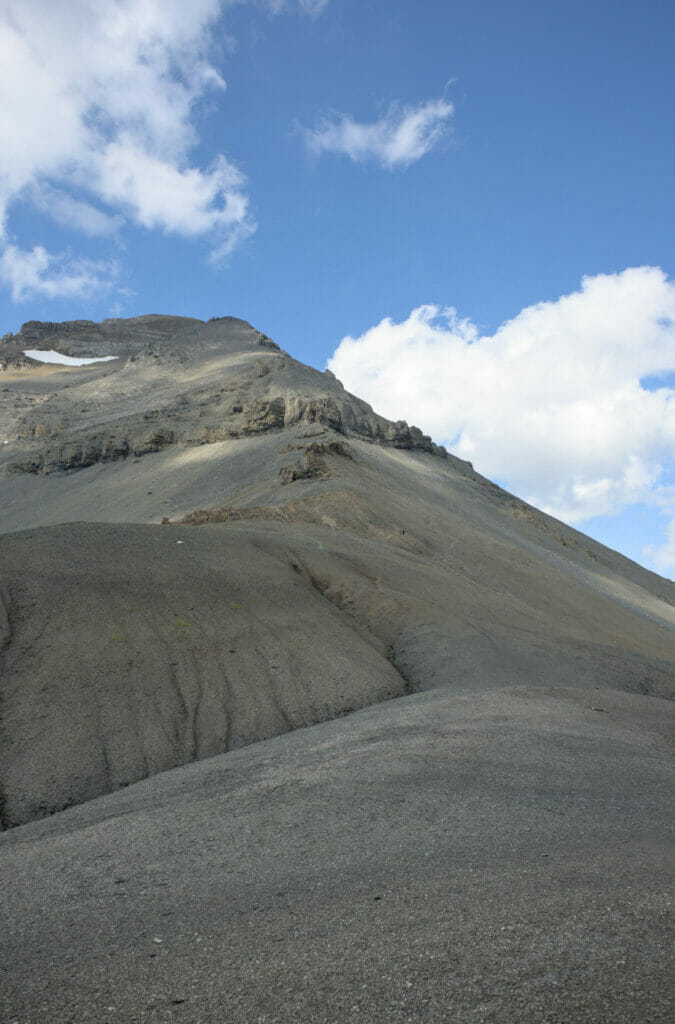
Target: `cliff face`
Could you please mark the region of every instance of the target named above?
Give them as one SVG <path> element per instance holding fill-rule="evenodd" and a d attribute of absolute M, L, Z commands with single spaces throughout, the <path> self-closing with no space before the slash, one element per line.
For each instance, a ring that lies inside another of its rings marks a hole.
<path fill-rule="evenodd" d="M 368 404 L 347 393 L 333 375 L 309 369 L 279 350 L 275 343 L 243 321 L 228 317 L 205 322 L 169 317 L 144 317 L 126 321 L 110 320 L 98 325 L 83 320 L 62 324 L 27 322 L 17 336 L 6 336 L 0 343 L 0 384 L 5 377 L 0 425 L 9 444 L 0 455 L 8 473 L 47 473 L 79 469 L 102 462 L 146 455 L 173 446 L 194 446 L 275 431 L 296 423 L 319 424 L 341 434 L 407 449 L 432 452 L 444 458 L 445 450 L 406 422 L 393 423 L 375 414 Z M 117 357 L 109 362 L 71 372 L 54 370 L 28 398 L 22 387 L 10 386 L 41 365 L 24 354 L 39 348 L 53 349 L 72 357 Z"/>
<path fill-rule="evenodd" d="M 439 688 L 451 694 L 479 695 L 509 687 L 541 691 L 572 687 L 589 704 L 602 703 L 598 693 L 621 690 L 659 701 L 671 696 L 675 667 L 673 586 L 509 495 L 409 425 L 387 421 L 330 375 L 302 365 L 243 320 L 143 317 L 136 320 L 27 325 L 1 343 L 0 391 L 0 818 L 10 827 L 116 789 L 165 770 L 408 693 Z M 23 353 L 39 347 L 83 358 L 116 357 L 109 362 L 74 368 L 33 366 Z"/>

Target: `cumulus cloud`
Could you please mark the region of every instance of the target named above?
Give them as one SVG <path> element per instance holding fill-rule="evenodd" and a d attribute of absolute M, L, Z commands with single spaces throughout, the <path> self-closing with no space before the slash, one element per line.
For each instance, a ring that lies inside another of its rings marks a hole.
<path fill-rule="evenodd" d="M 123 221 L 188 237 L 207 236 L 221 252 L 254 230 L 243 175 L 223 153 L 207 168 L 196 166 L 189 157 L 197 138 L 193 122 L 194 107 L 209 92 L 225 90 L 225 81 L 209 59 L 209 30 L 223 8 L 223 0 L 74 0 L 65 5 L 46 0 L 4 0 L 0 6 L 0 94 L 13 100 L 0 105 L 0 221 L 6 237 L 6 215 L 15 201 L 31 202 L 59 223 L 93 236 L 117 232 Z M 40 247 L 23 257 L 23 266 L 41 266 L 51 257 Z M 5 262 L 10 269 L 17 264 L 17 252 L 10 249 Z M 28 287 L 25 274 L 18 293 L 25 294 Z M 39 277 L 44 295 L 46 277 Z"/>
<path fill-rule="evenodd" d="M 526 500 L 569 522 L 578 522 L 640 501 L 658 505 L 664 513 L 675 515 L 675 498 L 664 482 L 675 467 L 675 387 L 665 383 L 675 369 L 675 286 L 658 267 L 637 267 L 618 273 L 584 278 L 580 291 L 526 308 L 487 337 L 453 309 L 429 305 L 417 307 L 401 324 L 386 319 L 357 338 L 344 338 L 327 365 L 348 387 L 371 402 L 378 411 L 394 419 L 404 417 L 450 445 L 459 456 L 471 460 L 480 472 L 501 480 Z"/>
<path fill-rule="evenodd" d="M 149 229 L 162 229 L 189 237 L 201 235 L 219 228 L 225 236 L 246 220 L 247 200 L 239 190 L 244 178 L 222 155 L 208 171 L 191 168 L 182 169 L 143 150 L 133 138 L 125 135 L 110 143 L 95 161 L 97 168 L 100 194 L 109 204 L 121 207 L 139 224 Z"/>
<path fill-rule="evenodd" d="M 58 294 L 52 284 L 61 280 L 68 296 L 106 285 L 104 264 L 71 263 L 40 245 L 29 251 L 18 249 L 7 224 L 13 208 L 20 202 L 50 216 L 57 224 L 90 237 L 116 236 L 127 225 L 210 241 L 212 262 L 218 263 L 255 230 L 244 176 L 227 154 L 219 153 L 208 166 L 199 165 L 191 156 L 199 140 L 195 127 L 196 107 L 210 95 L 222 95 L 226 83 L 212 59 L 211 41 L 215 24 L 225 9 L 248 1 L 275 15 L 288 9 L 316 17 L 329 0 L 146 0 L 70 0 L 67 4 L 46 0 L 0 0 L 0 163 L 0 247 L 5 246 L 2 279 L 11 284 L 13 296 Z"/>
<path fill-rule="evenodd" d="M 13 245 L 7 245 L 0 255 L 0 281 L 9 286 L 13 302 L 21 302 L 30 297 L 41 296 L 48 298 L 71 297 L 81 297 L 105 291 L 112 285 L 117 273 L 117 266 L 114 262 L 94 261 L 63 254 L 55 255 L 50 253 L 42 246 L 35 246 L 31 251 L 23 250 Z"/>
<path fill-rule="evenodd" d="M 449 121 L 454 113 L 454 106 L 445 99 L 433 99 L 414 106 L 403 106 L 392 104 L 384 117 L 373 123 L 359 123 L 348 115 L 342 115 L 336 120 L 323 119 L 315 129 L 304 130 L 305 143 L 309 151 L 317 155 L 328 152 L 345 154 L 355 162 L 373 161 L 388 169 L 408 166 L 422 158 L 447 133 Z"/>

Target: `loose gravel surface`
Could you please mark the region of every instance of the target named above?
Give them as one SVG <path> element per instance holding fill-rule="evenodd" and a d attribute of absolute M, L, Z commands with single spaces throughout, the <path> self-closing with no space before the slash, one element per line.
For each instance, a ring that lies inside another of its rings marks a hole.
<path fill-rule="evenodd" d="M 666 701 L 599 690 L 590 703 L 586 691 L 513 688 L 477 697 L 440 691 L 407 697 L 181 768 L 0 836 L 2 1021 L 22 1024 L 108 1022 L 287 1024 L 532 1022 L 649 1024 L 669 1021 L 669 831 L 662 811 L 669 791 Z"/>
<path fill-rule="evenodd" d="M 675 679 L 675 586 L 510 495 L 405 423 L 386 421 L 329 375 L 302 365 L 246 322 L 228 317 L 206 321 L 153 315 L 126 320 L 28 325 L 0 340 L 0 830 L 0 1024 L 652 1024 L 670 1022 L 669 896 L 672 880 L 672 702 Z M 76 360 L 116 355 L 109 363 L 46 369 L 25 356 L 26 350 L 52 348 Z"/>

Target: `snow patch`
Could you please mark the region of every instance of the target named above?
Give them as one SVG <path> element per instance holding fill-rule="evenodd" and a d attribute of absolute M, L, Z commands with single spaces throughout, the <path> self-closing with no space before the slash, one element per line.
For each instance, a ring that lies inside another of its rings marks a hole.
<path fill-rule="evenodd" d="M 70 366 L 80 366 L 109 361 L 118 358 L 117 356 L 112 356 L 89 358 L 80 358 L 72 357 L 59 353 L 53 350 L 24 350 L 24 355 L 32 359 L 45 363 L 59 364 Z"/>

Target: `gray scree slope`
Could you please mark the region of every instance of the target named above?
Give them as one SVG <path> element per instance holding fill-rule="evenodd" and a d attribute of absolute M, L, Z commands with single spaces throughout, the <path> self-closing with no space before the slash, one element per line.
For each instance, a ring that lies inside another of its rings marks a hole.
<path fill-rule="evenodd" d="M 502 491 L 407 424 L 385 421 L 331 377 L 303 366 L 242 320 L 141 319 L 28 325 L 0 342 L 0 745 L 2 914 L 0 1008 L 8 1020 L 467 1021 L 664 1021 L 669 1019 L 665 913 L 669 728 L 675 661 L 674 586 Z M 45 368 L 23 354 L 37 348 L 117 360 L 81 368 Z"/>

